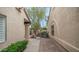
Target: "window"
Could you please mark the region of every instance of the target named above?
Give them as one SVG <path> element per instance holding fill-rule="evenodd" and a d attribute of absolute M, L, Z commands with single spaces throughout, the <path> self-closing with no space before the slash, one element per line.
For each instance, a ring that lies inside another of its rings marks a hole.
<path fill-rule="evenodd" d="M 51 28 L 51 34 L 54 35 L 54 25 L 52 25 Z"/>
<path fill-rule="evenodd" d="M 5 18 L 7 17 L 0 15 L 0 42 L 4 42 L 5 40 Z"/>

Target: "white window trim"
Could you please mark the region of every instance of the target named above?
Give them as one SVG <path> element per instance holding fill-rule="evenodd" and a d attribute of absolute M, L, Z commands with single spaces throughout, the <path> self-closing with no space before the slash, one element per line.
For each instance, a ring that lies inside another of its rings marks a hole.
<path fill-rule="evenodd" d="M 4 35 L 5 35 L 3 40 L 1 41 L 0 42 L 1 43 L 5 42 L 6 38 L 6 17 L 4 15 L 0 15 L 0 17 L 3 17 L 4 19 Z"/>

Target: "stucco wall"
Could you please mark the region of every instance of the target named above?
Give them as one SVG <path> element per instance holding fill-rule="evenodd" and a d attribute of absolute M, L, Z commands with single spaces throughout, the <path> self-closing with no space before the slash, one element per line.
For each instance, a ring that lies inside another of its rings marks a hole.
<path fill-rule="evenodd" d="M 76 8 L 73 7 L 71 8 L 72 7 L 68 8 L 66 7 L 64 8 L 55 8 L 51 10 L 50 18 L 49 19 L 49 23 L 48 24 L 50 29 L 48 29 L 50 32 L 51 28 L 50 28 L 53 22 L 54 24 L 54 28 L 55 26 L 54 30 L 55 32 L 53 33 L 55 33 L 54 37 L 56 41 L 58 41 L 62 46 L 63 44 L 63 48 L 64 46 L 67 50 L 72 51 L 79 51 L 79 8 L 74 7 Z M 50 37 L 53 38 L 53 37 L 50 33 Z"/>
<path fill-rule="evenodd" d="M 11 8 L 13 7 L 7 8 L 9 7 L 3 7 L 5 8 L 0 8 L 0 14 L 2 14 L 6 16 L 6 27 L 7 25 L 6 33 L 7 33 L 6 37 L 6 41 L 2 43 L 0 43 L 0 48 L 6 47 L 7 45 L 13 42 L 20 40 L 24 40 L 25 38 L 24 39 L 25 32 L 24 21 L 24 17 L 27 17 L 25 16 L 21 13 L 16 10 L 16 8 Z"/>

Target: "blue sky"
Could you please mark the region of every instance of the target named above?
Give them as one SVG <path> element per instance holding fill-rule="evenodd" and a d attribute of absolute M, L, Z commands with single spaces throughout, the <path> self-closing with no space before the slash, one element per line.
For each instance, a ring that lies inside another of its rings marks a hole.
<path fill-rule="evenodd" d="M 41 27 L 45 27 L 47 22 L 46 22 L 44 18 L 41 22 L 40 20 L 40 23 Z M 46 16 L 49 16 L 50 8 L 46 8 Z"/>

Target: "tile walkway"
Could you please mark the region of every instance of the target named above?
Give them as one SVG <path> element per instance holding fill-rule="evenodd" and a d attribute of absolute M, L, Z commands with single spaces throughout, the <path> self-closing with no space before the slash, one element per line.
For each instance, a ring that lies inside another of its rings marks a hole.
<path fill-rule="evenodd" d="M 68 50 L 66 50 L 54 40 L 49 39 L 45 38 L 39 38 L 35 39 L 31 39 L 30 38 L 29 43 L 27 47 L 24 52 L 66 52 Z"/>
<path fill-rule="evenodd" d="M 68 50 L 65 49 L 54 40 L 53 39 L 49 39 L 41 38 L 40 43 L 40 47 L 39 51 L 42 52 L 66 52 Z"/>
<path fill-rule="evenodd" d="M 29 42 L 27 48 L 23 51 L 26 52 L 38 52 L 39 51 L 40 41 L 41 40 L 33 39 L 29 39 Z"/>

